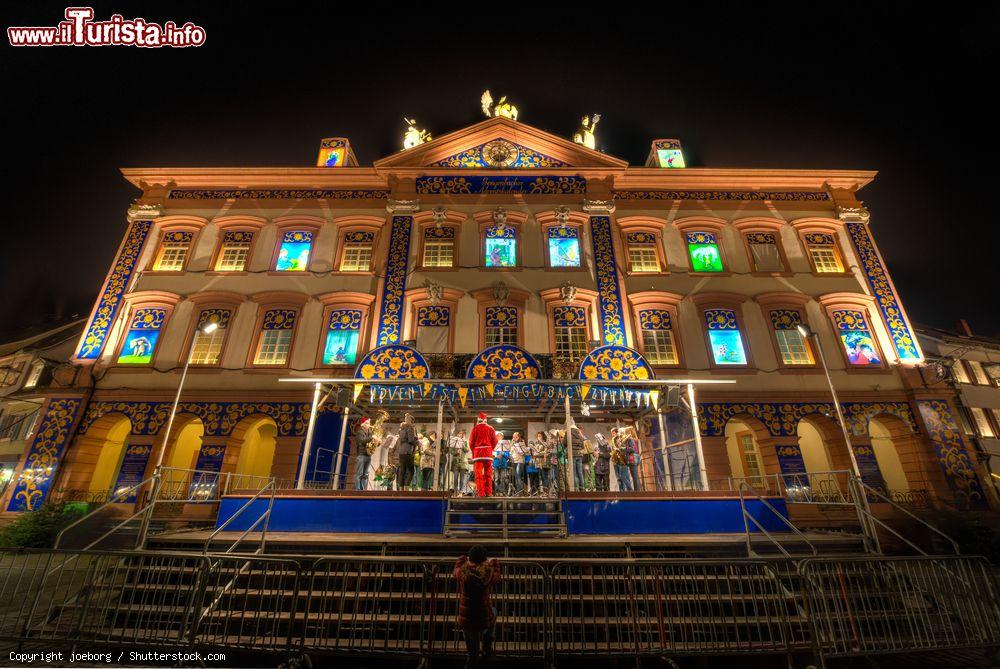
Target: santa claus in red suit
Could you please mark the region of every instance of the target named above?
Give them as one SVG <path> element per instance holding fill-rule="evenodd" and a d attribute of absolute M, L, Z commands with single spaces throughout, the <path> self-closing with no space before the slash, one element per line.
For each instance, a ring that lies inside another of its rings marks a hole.
<path fill-rule="evenodd" d="M 474 463 L 474 468 L 478 497 L 491 496 L 493 491 L 492 466 L 493 450 L 498 441 L 497 433 L 487 422 L 487 416 L 485 412 L 479 412 L 477 424 L 470 433 L 469 443 Z"/>

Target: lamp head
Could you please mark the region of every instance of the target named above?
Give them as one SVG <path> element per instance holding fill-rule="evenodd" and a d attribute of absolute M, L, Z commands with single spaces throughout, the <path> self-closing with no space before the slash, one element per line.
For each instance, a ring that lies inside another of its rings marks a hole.
<path fill-rule="evenodd" d="M 797 330 L 801 336 L 805 339 L 807 339 L 815 334 L 807 324 L 801 323 L 796 326 Z"/>
<path fill-rule="evenodd" d="M 212 321 L 207 323 L 201 328 L 201 332 L 206 335 L 214 332 L 219 327 L 217 322 Z"/>

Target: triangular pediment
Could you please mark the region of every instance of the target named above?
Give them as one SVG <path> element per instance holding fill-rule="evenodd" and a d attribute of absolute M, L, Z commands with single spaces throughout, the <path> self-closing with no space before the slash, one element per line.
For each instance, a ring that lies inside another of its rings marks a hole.
<path fill-rule="evenodd" d="M 494 117 L 376 161 L 374 165 L 377 169 L 396 168 L 483 169 L 527 170 L 547 168 L 601 168 L 622 169 L 629 165 L 626 161 L 589 149 L 570 140 L 504 117 Z"/>

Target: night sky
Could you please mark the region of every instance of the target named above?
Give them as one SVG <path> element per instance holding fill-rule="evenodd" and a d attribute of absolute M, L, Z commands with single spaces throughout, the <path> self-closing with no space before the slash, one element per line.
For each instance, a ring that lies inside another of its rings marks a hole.
<path fill-rule="evenodd" d="M 978 334 L 1000 334 L 997 288 L 997 118 L 995 102 L 998 13 L 921 14 L 910 4 L 888 9 L 839 2 L 807 12 L 802 2 L 783 8 L 756 3 L 739 10 L 702 2 L 687 10 L 666 2 L 648 14 L 625 14 L 625 3 L 560 3 L 565 9 L 545 16 L 542 3 L 461 3 L 452 10 L 444 3 L 379 3 L 371 15 L 356 14 L 355 3 L 329 2 L 323 11 L 295 10 L 292 3 L 268 4 L 266 17 L 247 12 L 248 3 L 120 2 L 94 4 L 99 20 L 115 12 L 152 21 L 193 22 L 207 28 L 207 45 L 192 49 L 84 48 L 11 48 L 4 38 L 0 66 L 5 157 L 2 258 L 0 265 L 0 336 L 7 337 L 32 326 L 88 312 L 124 232 L 126 208 L 138 194 L 117 172 L 122 166 L 310 166 L 321 136 L 348 136 L 362 165 L 397 150 L 406 114 L 438 136 L 480 120 L 479 97 L 485 87 L 516 102 L 524 122 L 569 138 L 583 113 L 600 112 L 599 148 L 641 166 L 653 137 L 679 137 L 690 166 L 876 169 L 880 176 L 860 196 L 871 210 L 873 230 L 913 321 L 949 328 L 964 316 Z M 36 2 L 3 3 L 3 26 L 56 25 L 66 5 Z"/>

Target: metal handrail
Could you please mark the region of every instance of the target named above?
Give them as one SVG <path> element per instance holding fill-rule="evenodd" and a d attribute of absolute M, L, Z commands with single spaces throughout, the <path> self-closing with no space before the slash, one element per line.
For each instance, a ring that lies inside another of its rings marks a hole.
<path fill-rule="evenodd" d="M 53 545 L 53 549 L 58 549 L 63 536 L 67 531 L 76 526 L 103 510 L 111 504 L 122 503 L 118 501 L 121 498 L 127 498 L 132 492 L 136 492 L 141 489 L 149 483 L 157 481 L 159 477 L 159 473 L 155 473 L 154 475 L 146 479 L 122 492 L 117 493 L 105 503 L 63 528 L 57 535 Z M 81 550 L 87 550 L 101 541 L 118 529 L 123 525 L 148 509 L 152 507 L 152 503 L 132 515 L 113 529 Z"/>
<path fill-rule="evenodd" d="M 223 523 L 212 532 L 204 542 L 203 554 L 208 554 L 211 543 L 218 534 L 225 530 L 234 520 L 259 499 L 264 492 L 270 489 L 271 493 L 268 509 L 253 523 L 240 536 L 224 553 L 231 553 L 234 548 L 240 544 L 250 532 L 258 526 L 263 519 L 268 519 L 268 523 L 263 527 L 260 545 L 256 553 L 262 552 L 266 539 L 267 527 L 273 506 L 275 491 L 275 485 L 273 479 L 250 498 L 234 513 Z"/>
<path fill-rule="evenodd" d="M 900 511 L 949 542 L 956 555 L 961 555 L 960 546 L 953 538 L 903 507 L 876 489 L 870 486 L 858 477 L 852 477 L 851 482 L 856 485 L 857 494 L 858 498 L 864 497 L 867 501 L 866 493 L 870 492 L 876 497 Z M 875 516 L 867 506 L 862 507 L 859 502 L 859 510 L 863 512 L 869 521 L 877 524 L 888 531 L 925 557 L 928 553 L 902 535 L 883 521 Z M 877 537 L 872 537 L 878 546 Z"/>
<path fill-rule="evenodd" d="M 744 490 L 748 491 L 760 502 L 786 525 L 808 545 L 814 555 L 818 555 L 818 551 L 815 545 L 793 524 L 772 505 L 765 499 L 754 491 L 745 481 L 740 481 L 739 490 L 740 502 L 746 536 L 746 545 L 749 558 L 759 555 L 752 548 L 752 543 L 748 520 L 752 522 L 782 553 L 785 557 L 792 558 L 791 554 L 765 529 L 758 520 L 748 513 L 745 503 Z"/>

